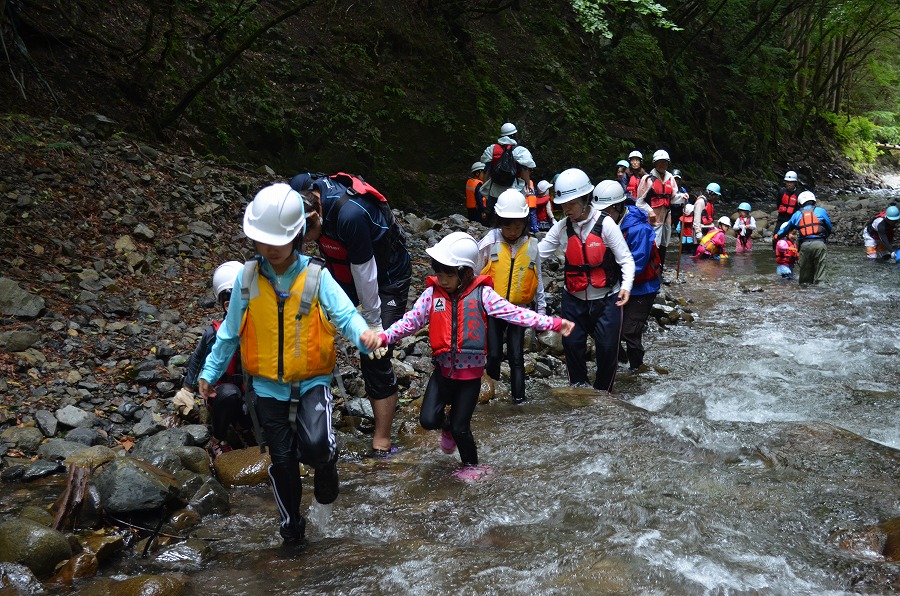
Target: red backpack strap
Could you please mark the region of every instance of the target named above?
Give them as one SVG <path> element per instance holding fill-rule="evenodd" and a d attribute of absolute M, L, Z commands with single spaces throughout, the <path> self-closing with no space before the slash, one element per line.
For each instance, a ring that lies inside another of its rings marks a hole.
<path fill-rule="evenodd" d="M 361 177 L 352 175 L 344 172 L 339 172 L 330 177 L 335 179 L 340 183 L 350 189 L 356 194 L 368 194 L 376 198 L 382 202 L 387 202 L 387 199 L 374 187 L 368 183 Z"/>

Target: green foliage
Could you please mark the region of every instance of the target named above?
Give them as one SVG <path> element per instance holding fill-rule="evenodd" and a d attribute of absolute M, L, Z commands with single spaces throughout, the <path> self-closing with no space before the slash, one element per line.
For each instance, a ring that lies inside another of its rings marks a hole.
<path fill-rule="evenodd" d="M 835 137 L 839 144 L 843 154 L 851 163 L 855 169 L 859 170 L 864 167 L 873 165 L 878 154 L 876 145 L 878 128 L 872 121 L 863 116 L 852 116 L 830 113 L 824 113 L 823 118 L 833 126 Z"/>
<path fill-rule="evenodd" d="M 649 18 L 651 24 L 662 29 L 681 30 L 677 25 L 666 17 L 667 8 L 651 0 L 570 0 L 579 23 L 587 33 L 595 34 L 608 39 L 613 37 L 609 24 L 610 16 L 618 14 L 636 13 Z"/>

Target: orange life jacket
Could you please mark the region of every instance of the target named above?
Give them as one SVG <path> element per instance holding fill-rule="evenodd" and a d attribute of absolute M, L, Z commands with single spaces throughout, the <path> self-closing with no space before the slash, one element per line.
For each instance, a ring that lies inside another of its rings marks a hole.
<path fill-rule="evenodd" d="M 714 215 L 714 206 L 708 198 L 704 196 L 704 208 L 701 213 L 701 225 L 708 225 L 713 223 Z M 696 215 L 696 208 L 695 213 Z"/>
<path fill-rule="evenodd" d="M 430 345 L 435 356 L 446 353 L 457 354 L 486 354 L 487 346 L 487 315 L 483 305 L 482 296 L 482 286 L 492 287 L 492 282 L 489 276 L 478 275 L 470 286 L 452 298 L 438 285 L 436 276 L 426 277 L 426 287 L 433 287 L 432 309 L 430 314 L 429 333 Z"/>
<path fill-rule="evenodd" d="M 589 285 L 596 288 L 613 287 L 619 280 L 621 272 L 612 251 L 608 250 L 602 238 L 602 225 L 604 218 L 609 217 L 603 212 L 583 243 L 575 231 L 571 220 L 566 219 L 566 230 L 568 241 L 565 256 L 565 263 L 564 268 L 566 289 L 573 293 L 586 290 Z"/>
<path fill-rule="evenodd" d="M 547 211 L 546 206 L 549 202 L 551 198 L 548 193 L 548 195 L 538 196 L 537 195 L 535 199 L 536 215 L 538 221 L 549 221 L 549 217 Z"/>
<path fill-rule="evenodd" d="M 780 199 L 778 209 L 778 213 L 785 213 L 788 215 L 792 215 L 796 210 L 798 193 L 796 192 L 790 193 L 785 189 Z"/>
<path fill-rule="evenodd" d="M 813 236 L 821 236 L 823 233 L 823 227 L 820 222 L 819 218 L 815 214 L 815 209 L 810 209 L 802 213 L 799 223 L 799 233 L 802 238 L 807 238 Z"/>
<path fill-rule="evenodd" d="M 775 251 L 776 253 L 776 264 L 791 266 L 798 260 L 798 252 L 796 246 L 789 240 L 783 239 L 777 242 Z M 781 243 L 784 243 L 788 246 L 785 246 Z"/>
<path fill-rule="evenodd" d="M 536 201 L 537 201 L 534 189 L 534 185 L 533 181 L 529 181 L 525 188 L 524 193 L 529 209 L 536 209 Z"/>
<path fill-rule="evenodd" d="M 471 178 L 467 180 L 466 189 L 466 209 L 475 209 L 477 206 L 477 195 L 476 191 L 478 186 L 483 182 L 476 178 Z"/>
<path fill-rule="evenodd" d="M 632 173 L 630 169 L 625 171 L 628 178 L 626 188 L 626 192 L 630 194 L 634 198 L 636 195 L 637 191 L 641 178 L 641 177 Z"/>
<path fill-rule="evenodd" d="M 665 207 L 669 207 L 676 188 L 674 178 L 669 178 L 664 181 L 651 174 L 650 175 L 651 187 L 644 202 L 648 202 L 651 208 Z"/>

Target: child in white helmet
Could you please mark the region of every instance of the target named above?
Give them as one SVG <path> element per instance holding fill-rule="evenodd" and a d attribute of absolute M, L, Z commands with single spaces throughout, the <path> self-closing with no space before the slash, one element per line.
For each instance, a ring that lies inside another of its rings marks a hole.
<path fill-rule="evenodd" d="M 729 258 L 725 251 L 726 233 L 731 227 L 731 223 L 730 218 L 726 216 L 721 216 L 717 222 L 716 227 L 709 231 L 702 237 L 692 258 L 710 259 L 720 260 Z"/>
<path fill-rule="evenodd" d="M 463 466 L 453 474 L 463 481 L 474 481 L 484 475 L 488 468 L 478 466 L 477 448 L 471 430 L 471 419 L 478 400 L 481 377 L 485 368 L 487 349 L 488 317 L 494 317 L 515 325 L 534 328 L 541 331 L 552 330 L 568 336 L 573 325 L 570 321 L 540 314 L 508 302 L 494 290 L 489 276 L 475 274 L 479 259 L 478 246 L 474 238 L 463 232 L 453 232 L 425 252 L 431 257 L 435 275 L 427 278 L 425 290 L 417 300 L 412 309 L 379 336 L 384 345 L 392 344 L 427 325 L 436 367 L 426 388 L 420 415 L 420 424 L 427 430 L 443 429 L 439 446 L 448 454 L 458 449 Z"/>
<path fill-rule="evenodd" d="M 751 207 L 748 202 L 741 202 L 738 207 L 738 216 L 733 225 L 737 240 L 735 253 L 751 252 L 753 247 L 752 234 L 756 230 L 757 226 L 755 219 L 750 213 Z"/>
<path fill-rule="evenodd" d="M 302 490 L 299 466 L 301 462 L 315 469 L 314 496 L 321 505 L 333 502 L 338 496 L 337 445 L 331 424 L 332 400 L 330 388 L 335 359 L 334 335 L 337 329 L 366 355 L 377 347 L 380 341 L 323 264 L 299 253 L 306 224 L 304 198 L 287 184 L 280 183 L 263 188 L 246 208 L 242 230 L 254 243 L 257 258 L 245 264 L 234 281 L 230 307 L 199 377 L 199 392 L 208 400 L 220 397 L 214 385 L 226 371 L 226 366 L 240 344 L 242 368 L 250 382 L 245 389 L 256 397 L 251 415 L 272 458 L 268 474 L 281 517 L 280 533 L 286 544 L 301 544 L 305 534 L 305 519 L 299 514 Z"/>
<path fill-rule="evenodd" d="M 484 265 L 480 274 L 491 277 L 496 292 L 515 305 L 529 307 L 533 304 L 538 314 L 545 314 L 546 308 L 537 239 L 528 235 L 529 208 L 526 197 L 516 189 L 508 189 L 499 196 L 494 208 L 498 227 L 490 230 L 478 244 L 481 260 Z M 524 345 L 525 327 L 511 325 L 500 318 L 488 318 L 488 348 L 486 373 L 494 382 L 500 379 L 500 368 L 505 343 L 510 367 L 510 389 L 513 403 L 522 403 L 525 399 Z"/>
<path fill-rule="evenodd" d="M 228 364 L 225 374 L 221 377 L 216 385 L 217 399 L 205 401 L 212 428 L 212 438 L 207 448 L 213 458 L 225 452 L 231 451 L 232 447 L 228 440 L 229 432 L 233 429 L 232 437 L 245 445 L 254 443 L 249 432 L 252 427 L 251 419 L 244 405 L 243 392 L 243 382 L 239 354 L 236 354 Z M 195 421 L 199 418 L 194 399 L 200 372 L 215 343 L 217 330 L 222 324 L 221 319 L 213 322 L 203 331 L 200 340 L 187 365 L 182 388 L 176 394 L 173 401 L 177 414 L 191 421 Z M 236 278 L 243 268 L 243 264 L 237 261 L 229 261 L 222 264 L 215 270 L 212 280 L 213 289 L 218 302 L 226 316 L 229 308 L 232 287 Z"/>

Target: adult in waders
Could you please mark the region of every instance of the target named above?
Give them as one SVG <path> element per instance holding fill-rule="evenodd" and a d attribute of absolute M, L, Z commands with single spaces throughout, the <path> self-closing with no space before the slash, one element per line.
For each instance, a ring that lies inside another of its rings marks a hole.
<path fill-rule="evenodd" d="M 330 272 L 355 305 L 359 306 L 370 328 L 378 332 L 400 318 L 405 313 L 412 273 L 410 256 L 406 244 L 406 235 L 394 216 L 384 195 L 360 178 L 342 172 L 331 176 L 302 173 L 291 179 L 291 186 L 296 190 L 312 192 L 316 214 L 311 218 L 306 240 L 316 242 Z M 373 353 L 374 358 L 361 358 L 360 364 L 366 391 L 374 413 L 375 429 L 372 441 L 372 456 L 378 458 L 388 457 L 396 450 L 391 443 L 392 422 L 397 405 L 398 383 L 391 361 L 392 348 L 381 348 Z"/>
<path fill-rule="evenodd" d="M 298 254 L 305 225 L 305 212 L 302 197 L 283 182 L 263 188 L 246 208 L 242 231 L 253 241 L 256 257 L 245 263 L 233 286 L 230 307 L 199 377 L 199 391 L 206 400 L 216 400 L 218 389 L 213 386 L 222 375 L 239 345 L 245 382 L 255 426 L 260 430 L 260 446 L 267 445 L 272 462 L 267 471 L 281 516 L 280 533 L 286 544 L 300 543 L 305 535 L 305 519 L 299 514 L 302 489 L 299 466 L 301 462 L 315 469 L 314 494 L 318 503 L 329 504 L 338 497 L 337 446 L 331 423 L 332 399 L 330 388 L 335 361 L 334 333 L 338 330 L 366 354 L 381 342 L 319 260 Z"/>
<path fill-rule="evenodd" d="M 653 170 L 642 179 L 637 192 L 636 206 L 647 214 L 649 224 L 653 227 L 655 234 L 655 241 L 657 245 L 662 263 L 664 264 L 668 245 L 671 238 L 672 228 L 670 217 L 670 209 L 671 203 L 678 189 L 674 176 L 668 171 L 669 155 L 666 150 L 660 149 L 653 154 Z"/>
<path fill-rule="evenodd" d="M 529 235 L 527 225 L 529 210 L 524 194 L 510 188 L 499 196 L 495 208 L 499 227 L 490 230 L 478 244 L 481 261 L 484 265 L 480 273 L 492 278 L 494 290 L 504 299 L 517 306 L 532 308 L 539 314 L 545 314 L 546 308 L 537 239 Z M 500 379 L 500 369 L 505 347 L 510 369 L 510 391 L 513 403 L 518 404 L 525 400 L 525 381 L 524 350 L 525 328 L 509 323 L 503 319 L 489 317 L 488 322 L 488 348 L 485 372 L 494 383 Z"/>
<path fill-rule="evenodd" d="M 570 385 L 588 385 L 587 356 L 587 339 L 589 335 L 594 339 L 597 371 L 593 386 L 599 390 L 611 392 L 615 377 L 622 317 L 622 308 L 629 300 L 635 273 L 634 261 L 619 227 L 613 219 L 590 205 L 594 186 L 582 169 L 572 168 L 562 172 L 556 181 L 554 202 L 562 207 L 565 216 L 554 225 L 539 244 L 540 255 L 543 260 L 561 249 L 565 256 L 564 271 L 566 283 L 562 292 L 561 313 L 564 318 L 574 322 L 575 327 L 571 334 L 562 340 Z"/>
<path fill-rule="evenodd" d="M 645 351 L 642 342 L 642 336 L 654 302 L 661 285 L 660 277 L 662 266 L 658 248 L 655 243 L 655 232 L 648 222 L 646 214 L 635 206 L 627 206 L 625 202 L 626 198 L 619 184 L 611 180 L 606 180 L 599 183 L 593 191 L 593 207 L 600 210 L 614 220 L 619 226 L 634 260 L 636 272 L 630 298 L 623 308 L 621 339 L 625 344 L 625 360 L 628 364 L 631 373 L 635 374 L 645 370 L 644 361 Z"/>
<path fill-rule="evenodd" d="M 798 188 L 798 174 L 794 171 L 786 171 L 784 178 L 784 184 L 778 191 L 775 196 L 775 201 L 777 209 L 777 218 L 774 230 L 780 230 L 782 225 L 789 220 L 798 209 L 798 197 L 800 192 Z M 773 234 L 773 248 L 777 241 L 776 236 Z"/>
<path fill-rule="evenodd" d="M 480 161 L 486 165 L 486 180 L 482 191 L 487 200 L 487 215 L 489 219 L 487 225 L 493 226 L 494 208 L 498 198 L 503 191 L 512 188 L 524 193 L 531 179 L 531 172 L 536 166 L 531 153 L 526 147 L 519 145 L 515 137 L 518 133 L 517 127 L 511 123 L 504 123 L 501 127 L 497 142 L 487 146 L 482 155 Z"/>
<path fill-rule="evenodd" d="M 783 236 L 795 228 L 800 233 L 798 238 L 800 259 L 799 270 L 799 280 L 801 284 L 819 283 L 823 280 L 826 270 L 826 258 L 827 252 L 826 241 L 832 230 L 832 224 L 826 210 L 816 205 L 816 196 L 810 191 L 802 191 L 798 197 L 798 203 L 801 208 L 787 222 L 778 236 Z"/>

